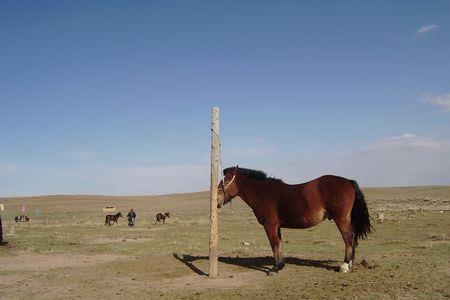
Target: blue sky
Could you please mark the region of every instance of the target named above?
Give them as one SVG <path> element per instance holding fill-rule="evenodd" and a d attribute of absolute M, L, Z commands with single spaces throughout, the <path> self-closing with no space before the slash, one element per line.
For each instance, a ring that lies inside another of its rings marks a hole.
<path fill-rule="evenodd" d="M 205 190 L 209 187 L 210 115 L 212 106 L 220 106 L 222 147 L 224 166 L 239 165 L 263 170 L 290 183 L 306 181 L 322 174 L 331 173 L 354 178 L 364 186 L 381 186 L 450 184 L 450 3 L 446 1 L 379 1 L 375 2 L 347 1 L 334 2 L 268 1 L 0 1 L 0 196 L 48 194 L 155 194 Z"/>

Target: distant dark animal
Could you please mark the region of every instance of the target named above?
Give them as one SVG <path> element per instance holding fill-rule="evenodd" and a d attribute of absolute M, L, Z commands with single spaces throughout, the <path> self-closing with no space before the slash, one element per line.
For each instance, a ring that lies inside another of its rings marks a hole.
<path fill-rule="evenodd" d="M 106 225 L 110 226 L 114 224 L 114 223 L 118 223 L 118 219 L 123 216 L 122 215 L 121 212 L 120 212 L 115 215 L 106 215 L 105 223 L 105 227 Z"/>
<path fill-rule="evenodd" d="M 272 248 L 274 256 L 274 265 L 268 275 L 274 275 L 285 266 L 284 259 L 280 249 L 281 241 L 281 228 L 308 228 L 316 225 L 325 219 L 333 219 L 339 230 L 345 243 L 345 255 L 344 262 L 340 268 L 340 272 L 351 272 L 355 258 L 355 249 L 358 244 L 358 239 L 366 237 L 373 229 L 370 223 L 369 214 L 364 197 L 356 181 L 332 175 L 326 175 L 305 183 L 293 185 L 289 185 L 278 179 L 268 177 L 264 172 L 248 169 L 238 168 L 237 166 L 223 170 L 224 178 L 219 184 L 219 207 L 227 203 L 233 198 L 238 196 L 251 207 L 258 221 L 264 228 Z"/>
<path fill-rule="evenodd" d="M 29 217 L 25 215 L 19 215 L 21 216 L 16 216 L 15 218 L 15 222 L 29 222 Z"/>
<path fill-rule="evenodd" d="M 162 221 L 164 225 L 166 217 L 169 218 L 170 218 L 170 213 L 166 212 L 167 213 L 162 214 L 164 213 L 158 213 L 156 216 L 156 220 L 155 224 Z"/>

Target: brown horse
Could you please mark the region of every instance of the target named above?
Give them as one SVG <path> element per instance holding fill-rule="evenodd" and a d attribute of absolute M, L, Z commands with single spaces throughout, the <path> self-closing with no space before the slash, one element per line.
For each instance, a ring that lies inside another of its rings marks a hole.
<path fill-rule="evenodd" d="M 123 216 L 122 215 L 121 212 L 120 212 L 115 215 L 106 215 L 105 221 L 105 225 L 104 223 L 105 227 L 106 225 L 110 226 L 114 224 L 114 223 L 118 223 L 118 219 Z"/>
<path fill-rule="evenodd" d="M 156 216 L 156 220 L 155 224 L 162 221 L 164 225 L 166 217 L 169 218 L 170 218 L 170 213 L 166 212 L 167 213 L 162 214 L 164 213 L 158 213 Z"/>
<path fill-rule="evenodd" d="M 293 185 L 286 184 L 279 179 L 271 178 L 261 171 L 240 168 L 236 166 L 223 170 L 224 178 L 219 185 L 219 207 L 227 203 L 233 198 L 238 196 L 250 206 L 259 222 L 264 228 L 270 242 L 274 256 L 274 265 L 268 275 L 274 275 L 285 266 L 280 247 L 281 241 L 281 228 L 308 228 L 316 225 L 326 218 L 334 220 L 345 242 L 345 255 L 344 262 L 340 268 L 340 272 L 346 273 L 353 269 L 353 264 L 355 257 L 355 250 L 359 238 L 365 238 L 372 228 L 366 203 L 363 195 L 356 181 L 332 175 L 326 175 L 305 183 Z"/>

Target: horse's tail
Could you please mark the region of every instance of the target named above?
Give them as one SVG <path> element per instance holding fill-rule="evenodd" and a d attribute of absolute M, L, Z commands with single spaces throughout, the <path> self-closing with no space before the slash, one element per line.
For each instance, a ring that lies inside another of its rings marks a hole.
<path fill-rule="evenodd" d="M 355 198 L 352 209 L 351 214 L 351 223 L 354 233 L 355 247 L 358 243 L 358 239 L 365 239 L 369 233 L 371 233 L 373 228 L 371 224 L 368 210 L 364 195 L 361 191 L 357 182 L 353 180 L 349 180 L 355 191 Z"/>

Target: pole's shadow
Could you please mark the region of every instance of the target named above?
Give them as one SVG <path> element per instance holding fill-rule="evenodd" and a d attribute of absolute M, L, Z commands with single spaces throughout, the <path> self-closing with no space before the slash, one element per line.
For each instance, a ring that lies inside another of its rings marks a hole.
<path fill-rule="evenodd" d="M 219 257 L 218 261 L 226 264 L 238 266 L 262 272 L 268 274 L 272 267 L 273 263 L 273 257 L 267 256 L 263 257 Z M 321 260 L 303 259 L 295 257 L 285 257 L 285 263 L 300 266 L 312 267 L 324 269 L 331 271 L 339 271 L 339 267 L 334 266 L 338 262 L 334 260 Z M 194 263 L 200 260 L 209 260 L 209 256 L 195 256 L 188 254 L 179 254 L 173 253 L 173 257 L 183 263 L 198 275 L 206 276 L 209 275 L 197 267 Z"/>

